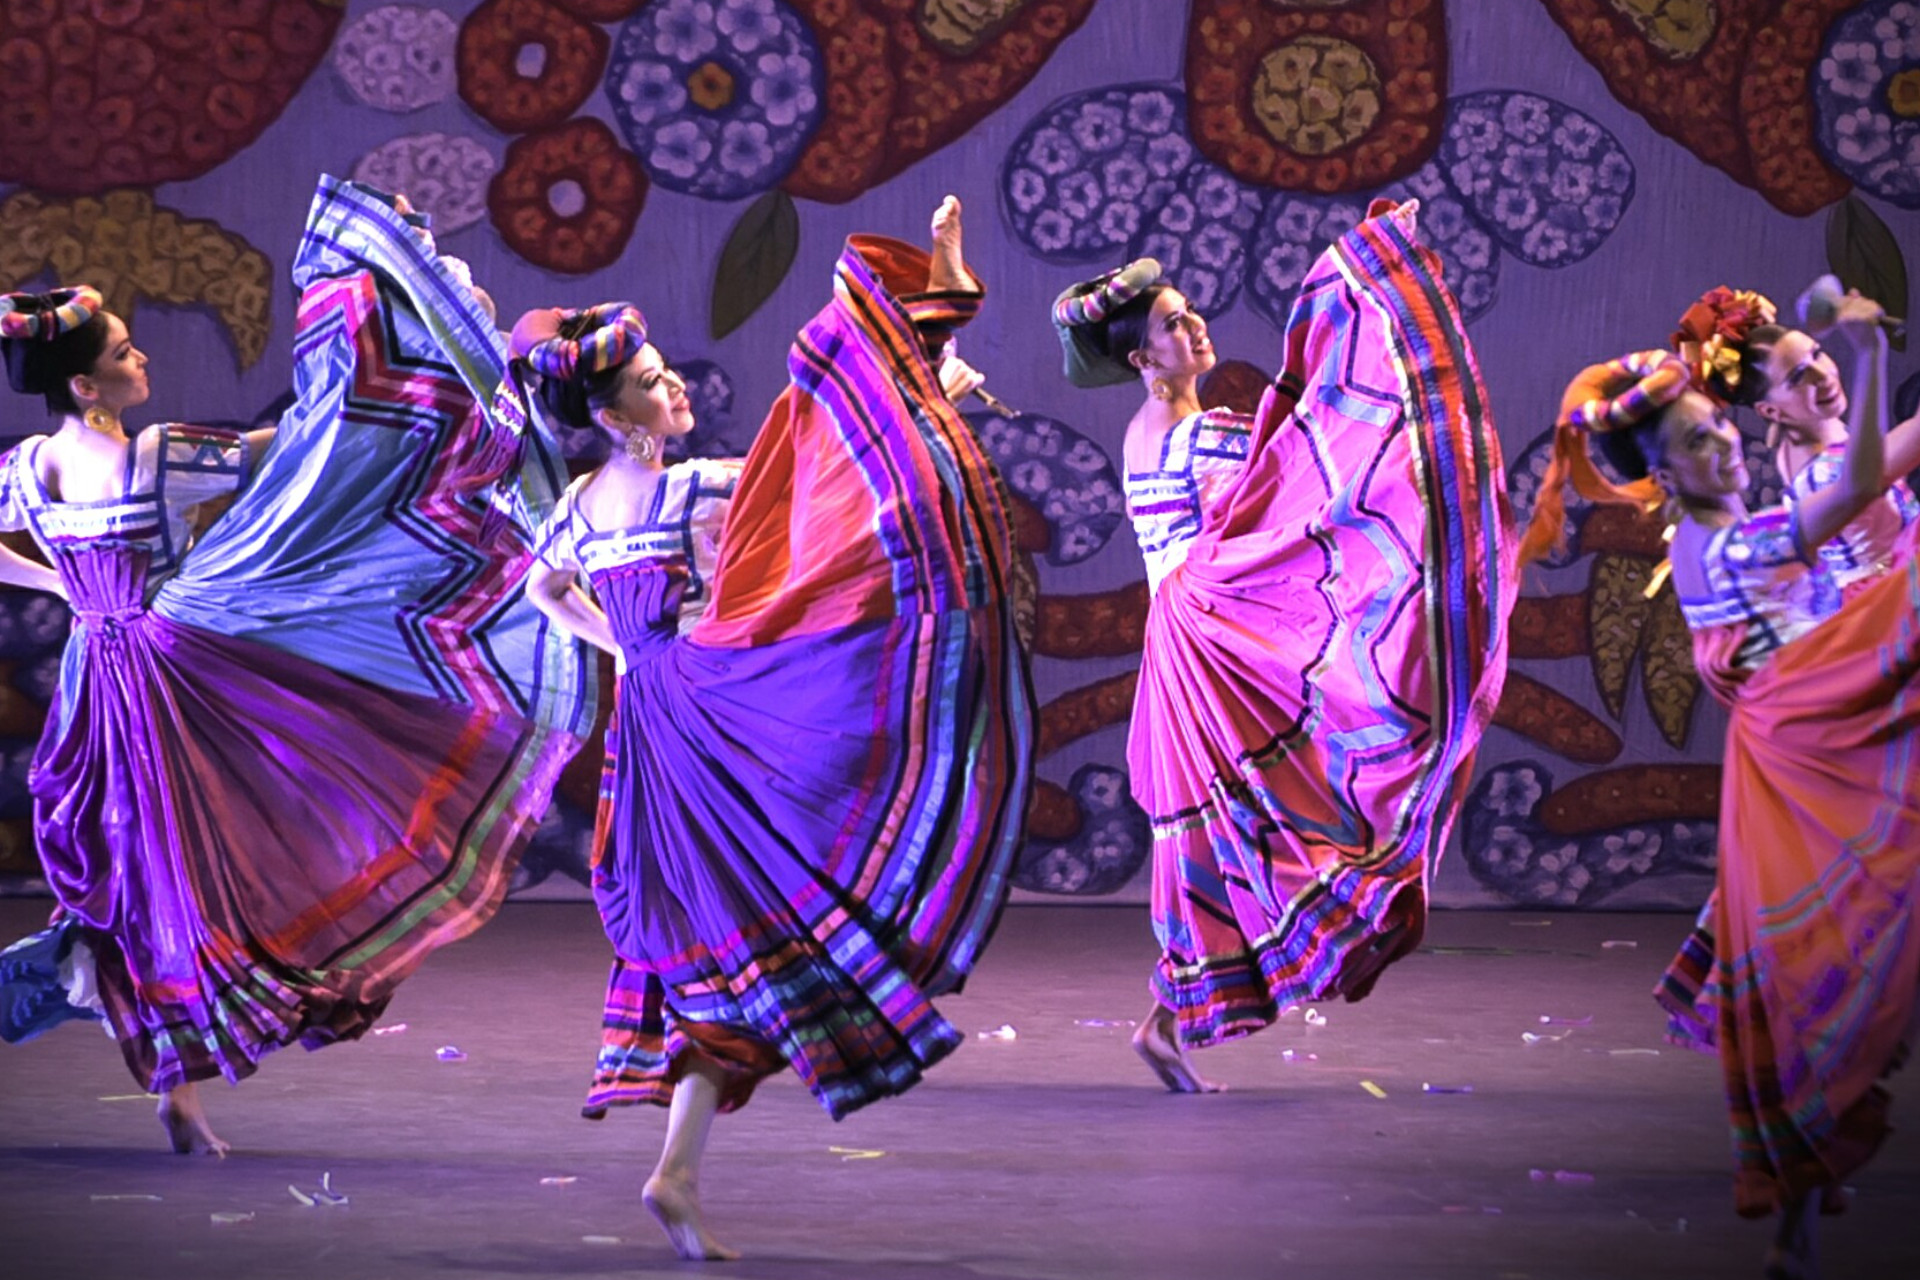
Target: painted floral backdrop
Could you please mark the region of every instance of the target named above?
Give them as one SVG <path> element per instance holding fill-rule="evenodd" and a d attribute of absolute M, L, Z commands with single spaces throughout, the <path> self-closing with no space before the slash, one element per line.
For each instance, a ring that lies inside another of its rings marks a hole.
<path fill-rule="evenodd" d="M 919 237 L 941 194 L 965 200 L 970 258 L 991 289 L 988 310 L 961 343 L 1014 415 L 970 414 L 1017 495 L 1041 708 L 1041 776 L 1019 878 L 1038 894 L 1137 897 L 1148 833 L 1129 797 L 1122 750 L 1147 597 L 1115 470 L 1129 392 L 1077 393 L 1062 380 L 1045 306 L 1065 283 L 1143 253 L 1158 257 L 1211 321 L 1225 361 L 1204 387 L 1211 402 L 1248 405 L 1275 368 L 1279 324 L 1311 261 L 1379 195 L 1414 196 L 1467 316 L 1500 420 L 1516 508 L 1530 510 L 1561 385 L 1583 363 L 1663 340 L 1693 296 L 1722 282 L 1787 298 L 1826 269 L 1908 315 L 1907 247 L 1920 243 L 1920 4 L 1909 0 L 483 0 L 0 0 L 0 289 L 84 279 L 100 286 L 153 358 L 156 418 L 249 422 L 274 413 L 290 380 L 288 261 L 316 173 L 344 173 L 409 194 L 509 315 L 535 305 L 637 300 L 691 385 L 701 421 L 693 452 L 742 453 L 783 380 L 786 341 L 823 299 L 840 241 L 853 230 Z M 1443 904 L 1608 907 L 1696 904 L 1711 879 L 1722 718 L 1700 691 L 1671 589 L 1648 594 L 1660 530 L 1614 510 L 1577 511 L 1568 552 L 1535 574 L 1514 618 L 1514 672 L 1436 888 Z M 68 621 L 57 600 L 0 593 L 0 873 L 30 888 L 35 866 L 24 783 Z M 597 754 L 586 751 L 525 863 L 524 892 L 580 893 Z M 0 414 L 6 440 L 42 429 L 37 408 L 14 398 Z M 1903 415 L 1920 399 L 1913 357 L 1895 355 Z M 567 444 L 582 468 L 601 447 L 584 433 Z M 1752 459 L 1768 493 L 1780 487 L 1756 442 Z"/>

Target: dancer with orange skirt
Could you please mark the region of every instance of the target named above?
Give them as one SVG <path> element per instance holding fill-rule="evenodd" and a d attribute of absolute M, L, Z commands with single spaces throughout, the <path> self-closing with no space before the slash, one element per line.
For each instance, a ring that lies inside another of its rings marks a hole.
<path fill-rule="evenodd" d="M 1564 397 L 1548 483 L 1570 480 L 1589 501 L 1667 503 L 1674 517 L 1673 580 L 1694 638 L 1695 662 L 1708 688 L 1730 711 L 1723 784 L 1711 980 L 1719 991 L 1714 1032 L 1731 1116 L 1737 1211 L 1746 1216 L 1781 1215 L 1765 1268 L 1772 1277 L 1817 1275 L 1812 1228 L 1817 1208 L 1837 1208 L 1840 1183 L 1866 1162 L 1888 1132 L 1882 1077 L 1903 1060 L 1920 983 L 1920 928 L 1916 928 L 1916 874 L 1920 872 L 1920 773 L 1911 764 L 1920 740 L 1920 567 L 1908 559 L 1846 601 L 1819 549 L 1884 495 L 1885 344 L 1873 304 L 1855 299 L 1842 310 L 1841 329 L 1860 349 L 1841 479 L 1791 505 L 1750 513 L 1740 435 L 1713 400 L 1694 388 L 1687 364 L 1666 352 L 1644 352 L 1584 371 Z M 1522 554 L 1540 555 L 1560 537 L 1557 504 L 1544 504 Z M 1630 484 L 1608 482 L 1588 457 L 1596 447 Z"/>
<path fill-rule="evenodd" d="M 1674 349 L 1691 368 L 1694 385 L 1723 405 L 1752 408 L 1765 424 L 1790 505 L 1839 482 L 1844 470 L 1850 400 L 1846 383 L 1821 334 L 1779 325 L 1772 301 L 1757 293 L 1720 287 L 1707 292 L 1685 312 L 1672 340 Z M 1920 505 L 1905 477 L 1920 465 L 1920 416 L 1888 430 L 1883 454 L 1890 487 L 1838 533 L 1820 545 L 1819 554 L 1846 599 L 1911 555 Z M 1669 1039 L 1685 1047 L 1712 1053 L 1720 992 L 1712 981 L 1714 945 L 1710 925 L 1718 903 L 1711 898 L 1654 993 L 1669 1015 Z"/>
<path fill-rule="evenodd" d="M 1127 754 L 1133 790 L 1153 822 L 1151 913 L 1162 953 L 1151 979 L 1153 1001 L 1134 1046 L 1170 1091 L 1211 1091 L 1188 1052 L 1259 1031 L 1294 1002 L 1364 997 L 1386 965 L 1413 950 L 1424 932 L 1429 872 L 1442 851 L 1503 682 L 1514 584 L 1512 538 L 1497 437 L 1470 344 L 1433 254 L 1416 241 L 1415 206 L 1382 205 L 1326 252 L 1305 279 L 1285 333 L 1282 371 L 1254 417 L 1201 408 L 1197 382 L 1217 362 L 1205 322 L 1149 259 L 1066 290 L 1053 308 L 1070 380 L 1082 387 L 1133 384 L 1145 397 L 1125 432 L 1126 496 L 1152 594 Z"/>

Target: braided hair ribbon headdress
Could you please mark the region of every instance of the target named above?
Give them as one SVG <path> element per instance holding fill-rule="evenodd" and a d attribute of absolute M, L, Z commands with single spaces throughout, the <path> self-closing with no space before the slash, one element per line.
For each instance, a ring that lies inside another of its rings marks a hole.
<path fill-rule="evenodd" d="M 1162 269 L 1157 259 L 1139 258 L 1124 267 L 1069 287 L 1056 298 L 1050 314 L 1063 347 L 1065 376 L 1077 387 L 1092 388 L 1134 381 L 1139 375 L 1126 361 L 1105 350 L 1095 333 L 1114 312 L 1162 279 Z"/>
<path fill-rule="evenodd" d="M 104 307 L 102 295 L 91 286 L 81 285 L 44 293 L 19 292 L 0 295 L 0 339 L 50 341 L 87 323 Z"/>
<path fill-rule="evenodd" d="M 1549 465 L 1541 481 L 1533 517 L 1520 545 L 1520 563 L 1527 564 L 1565 547 L 1565 486 L 1570 483 L 1576 494 L 1591 503 L 1635 506 L 1648 511 L 1658 509 L 1666 498 L 1658 483 L 1647 475 L 1629 476 L 1626 485 L 1611 482 L 1593 461 L 1589 447 L 1597 436 L 1631 429 L 1652 418 L 1693 386 L 1688 365 L 1670 351 L 1639 351 L 1580 371 L 1563 394 Z"/>
<path fill-rule="evenodd" d="M 525 313 L 515 325 L 511 337 L 511 353 L 541 375 L 571 381 L 622 366 L 646 344 L 648 329 L 644 314 L 630 302 L 605 302 L 585 310 L 539 309 Z M 586 322 L 584 329 L 573 338 L 561 337 L 562 327 L 582 319 Z"/>

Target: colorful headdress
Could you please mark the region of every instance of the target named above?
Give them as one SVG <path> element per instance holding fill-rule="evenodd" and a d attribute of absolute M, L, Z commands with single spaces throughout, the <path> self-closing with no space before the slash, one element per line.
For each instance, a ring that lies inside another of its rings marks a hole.
<path fill-rule="evenodd" d="M 1741 359 L 1748 335 L 1754 328 L 1775 323 L 1777 310 L 1772 301 L 1759 293 L 1720 286 L 1709 291 L 1685 311 L 1671 340 L 1675 350 L 1690 369 L 1696 388 L 1719 400 L 1724 399 L 1719 389 L 1736 390 L 1741 380 Z"/>
<path fill-rule="evenodd" d="M 647 322 L 638 308 L 627 302 L 607 302 L 580 312 L 549 308 L 526 312 L 514 326 L 511 341 L 511 354 L 524 360 L 536 373 L 569 381 L 620 367 L 633 357 L 647 341 Z M 588 324 L 575 338 L 561 337 L 562 326 L 583 316 Z"/>
<path fill-rule="evenodd" d="M 1091 388 L 1134 381 L 1139 373 L 1128 364 L 1103 350 L 1094 339 L 1092 330 L 1106 321 L 1114 312 L 1163 278 L 1160 264 L 1152 258 L 1140 258 L 1122 268 L 1069 287 L 1053 303 L 1052 318 L 1063 347 L 1065 376 L 1078 387 Z"/>
<path fill-rule="evenodd" d="M 91 286 L 81 285 L 40 294 L 23 292 L 0 295 L 0 338 L 27 340 L 50 341 L 85 324 L 103 309 L 102 295 Z"/>
<path fill-rule="evenodd" d="M 1529 563 L 1565 546 L 1565 485 L 1570 481 L 1575 492 L 1589 502 L 1635 506 L 1649 511 L 1660 506 L 1666 497 L 1652 477 L 1635 477 L 1624 485 L 1615 485 L 1596 467 L 1587 448 L 1592 436 L 1631 429 L 1657 415 L 1691 388 L 1690 370 L 1680 358 L 1667 351 L 1642 351 L 1582 370 L 1564 392 L 1549 465 L 1541 481 L 1533 517 L 1520 546 L 1521 564 Z"/>

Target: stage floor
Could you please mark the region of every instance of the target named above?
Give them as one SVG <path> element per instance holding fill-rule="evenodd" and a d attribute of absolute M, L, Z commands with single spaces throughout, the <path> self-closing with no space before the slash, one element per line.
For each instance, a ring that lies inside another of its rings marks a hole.
<path fill-rule="evenodd" d="M 967 994 L 942 1005 L 972 1039 L 914 1092 L 833 1125 L 790 1076 L 768 1083 L 745 1111 L 718 1120 L 702 1192 L 715 1233 L 747 1258 L 703 1267 L 746 1280 L 915 1280 L 1286 1277 L 1395 1280 L 1757 1277 L 1768 1228 L 1732 1215 L 1726 1129 L 1714 1060 L 1668 1046 L 1649 989 L 1689 922 L 1683 916 L 1439 914 L 1423 951 L 1393 969 L 1364 1004 L 1322 1006 L 1324 1026 L 1300 1016 L 1199 1059 L 1231 1092 L 1198 1098 L 1164 1094 L 1128 1048 L 1125 1021 L 1141 1015 L 1153 945 L 1141 908 L 1012 908 Z M 386 1020 L 393 1033 L 313 1054 L 286 1050 L 238 1090 L 209 1086 L 209 1112 L 235 1153 L 224 1161 L 173 1156 L 113 1048 L 93 1026 L 68 1025 L 26 1046 L 0 1046 L 0 1256 L 7 1276 L 310 1278 L 646 1277 L 703 1268 L 675 1260 L 636 1194 L 661 1140 L 664 1112 L 632 1109 L 593 1125 L 576 1114 L 591 1068 L 607 949 L 588 905 L 513 903 L 477 937 L 441 952 L 401 991 Z M 1920 1142 L 1910 1129 L 1859 1177 L 1852 1212 L 1821 1224 L 1828 1277 L 1920 1276 Z M 0 901 L 0 939 L 36 928 L 44 902 Z M 327 1173 L 346 1207 L 302 1207 L 287 1187 L 315 1188 Z"/>

